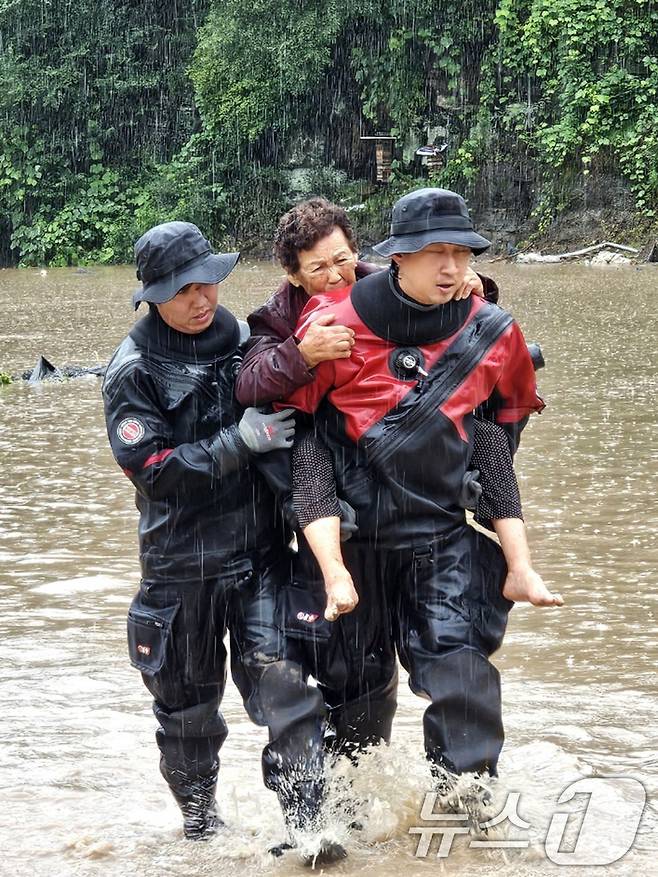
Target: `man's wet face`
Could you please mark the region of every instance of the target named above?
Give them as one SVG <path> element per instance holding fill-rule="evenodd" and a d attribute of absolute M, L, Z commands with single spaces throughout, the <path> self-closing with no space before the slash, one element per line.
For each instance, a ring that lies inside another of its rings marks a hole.
<path fill-rule="evenodd" d="M 417 253 L 397 254 L 392 257 L 398 266 L 398 281 L 405 294 L 422 304 L 441 304 L 450 301 L 463 284 L 465 275 L 472 253 L 470 249 L 462 246 L 444 243 L 432 243 Z"/>
<path fill-rule="evenodd" d="M 213 320 L 218 304 L 218 284 L 191 283 L 185 286 L 170 301 L 157 305 L 158 311 L 163 320 L 170 326 L 178 331 L 188 334 L 197 334 L 209 327 Z"/>
<path fill-rule="evenodd" d="M 303 287 L 309 296 L 339 289 L 354 284 L 356 280 L 355 272 L 357 261 L 357 256 L 350 247 L 349 243 L 342 229 L 334 228 L 332 232 L 321 239 L 310 249 L 298 251 L 299 268 L 296 273 L 288 275 L 289 279 L 294 285 Z"/>

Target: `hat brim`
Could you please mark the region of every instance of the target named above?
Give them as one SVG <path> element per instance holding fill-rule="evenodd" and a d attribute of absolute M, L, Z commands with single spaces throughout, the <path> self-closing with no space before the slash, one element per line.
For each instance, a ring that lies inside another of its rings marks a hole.
<path fill-rule="evenodd" d="M 491 242 L 474 231 L 458 230 L 434 229 L 413 234 L 401 235 L 394 235 L 382 242 L 373 246 L 373 250 L 381 256 L 389 257 L 397 253 L 415 253 L 434 243 L 446 243 L 470 248 L 477 255 L 483 253 L 491 246 Z"/>
<path fill-rule="evenodd" d="M 208 253 L 205 259 L 191 267 L 182 266 L 181 270 L 173 271 L 168 274 L 142 286 L 133 293 L 133 304 L 136 309 L 142 301 L 156 304 L 162 304 L 174 298 L 181 288 L 191 283 L 215 284 L 224 281 L 235 267 L 240 257 L 240 253 L 217 254 L 213 253 Z"/>

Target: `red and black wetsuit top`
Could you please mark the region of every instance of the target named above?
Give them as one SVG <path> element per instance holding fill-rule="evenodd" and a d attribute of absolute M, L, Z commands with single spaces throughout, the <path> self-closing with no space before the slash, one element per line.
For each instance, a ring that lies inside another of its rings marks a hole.
<path fill-rule="evenodd" d="M 496 307 L 475 296 L 427 308 L 405 297 L 388 271 L 368 276 L 345 290 L 339 302 L 336 293 L 311 299 L 301 317 L 297 336 L 301 338 L 309 321 L 329 306 L 337 322 L 355 330 L 355 344 L 350 358 L 322 362 L 315 368 L 316 380 L 294 391 L 285 403 L 315 416 L 315 428 L 333 453 L 338 491 L 358 512 L 359 538 L 392 548 L 423 541 L 464 522 L 464 510 L 458 503 L 463 477 L 472 456 L 473 410 L 494 394 L 497 402 L 496 421 L 505 429 L 515 450 L 519 433 L 531 412 L 543 410 L 543 401 L 537 396 L 534 370 L 523 335 L 513 320 L 446 399 L 423 421 L 422 428 L 411 429 L 383 466 L 374 462 L 377 445 L 388 440 L 382 423 L 395 424 L 396 414 L 423 397 L 423 381 L 418 374 L 403 374 L 398 367 L 401 352 L 412 352 L 424 373 L 436 373 L 449 346 L 475 321 Z"/>

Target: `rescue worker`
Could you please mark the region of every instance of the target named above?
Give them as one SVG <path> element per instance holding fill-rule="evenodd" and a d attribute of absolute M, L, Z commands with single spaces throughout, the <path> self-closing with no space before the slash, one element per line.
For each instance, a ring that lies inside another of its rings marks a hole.
<path fill-rule="evenodd" d="M 232 314 L 218 303 L 218 285 L 234 269 L 240 254 L 216 254 L 197 227 L 188 222 L 168 222 L 150 229 L 135 244 L 137 275 L 143 286 L 133 294 L 134 308 L 147 301 L 150 313 L 137 322 L 111 358 L 103 386 L 107 430 L 114 457 L 136 489 L 142 580 L 128 612 L 129 655 L 154 699 L 161 770 L 183 814 L 185 837 L 205 839 L 221 825 L 215 802 L 220 750 L 228 731 L 219 709 L 224 690 L 226 669 L 225 633 L 230 631 L 232 675 L 251 720 L 270 729 L 262 760 L 265 784 L 277 792 L 289 829 L 317 828 L 323 788 L 322 771 L 325 710 L 319 691 L 307 685 L 300 666 L 285 659 L 283 637 L 274 620 L 277 593 L 291 576 L 285 528 L 270 491 L 253 464 L 269 452 L 290 447 L 295 427 L 289 411 L 267 414 L 252 408 L 238 410 L 233 397 L 235 375 L 241 360 L 241 327 Z M 320 861 L 345 854 L 343 849 L 322 847 Z"/>
<path fill-rule="evenodd" d="M 257 405 L 283 398 L 288 393 L 315 380 L 315 368 L 322 362 L 349 357 L 354 343 L 354 331 L 336 323 L 330 309 L 310 325 L 301 343 L 294 336 L 295 325 L 310 296 L 326 293 L 329 302 L 338 291 L 382 269 L 358 260 L 355 237 L 346 210 L 319 197 L 296 205 L 281 218 L 274 237 L 274 251 L 287 277 L 267 302 L 248 317 L 252 334 L 236 384 L 236 395 L 243 405 Z M 397 666 L 394 646 L 384 614 L 377 625 L 371 625 L 374 636 L 364 639 L 358 632 L 360 624 L 359 613 L 342 618 L 333 630 L 317 627 L 326 608 L 311 596 L 305 582 L 317 567 L 302 537 L 293 579 L 301 585 L 284 589 L 284 614 L 289 653 L 317 680 L 330 712 L 331 742 L 335 750 L 351 754 L 356 749 L 390 738 L 397 697 Z M 454 292 L 457 299 L 474 292 L 497 298 L 497 284 L 468 269 L 462 286 Z M 349 534 L 351 509 L 343 503 L 343 530 Z M 359 642 L 358 652 L 342 652 L 341 642 Z M 379 601 L 372 599 L 366 610 L 372 618 L 379 610 Z"/>
<path fill-rule="evenodd" d="M 409 673 L 411 689 L 432 701 L 424 714 L 425 751 L 437 776 L 470 772 L 494 774 L 503 740 L 499 673 L 488 659 L 501 643 L 512 602 L 501 594 L 507 573 L 502 551 L 494 542 L 466 525 L 462 497 L 463 485 L 473 450 L 474 410 L 495 394 L 495 420 L 506 433 L 513 453 L 529 414 L 545 407 L 536 393 L 534 368 L 521 332 L 510 316 L 477 297 L 454 301 L 472 254 L 482 252 L 491 244 L 474 230 L 463 198 L 443 189 L 422 189 L 401 198 L 394 207 L 390 237 L 374 249 L 392 260 L 390 270 L 361 279 L 336 299 L 322 296 L 310 301 L 295 334 L 302 341 L 313 320 L 330 310 L 336 321 L 355 332 L 350 357 L 319 363 L 313 381 L 293 391 L 285 403 L 314 416 L 315 429 L 331 451 L 339 494 L 356 510 L 358 530 L 344 548 L 347 564 L 368 612 L 360 612 L 359 639 L 376 636 L 371 627 L 384 624 L 395 639 L 401 662 Z M 326 582 L 343 575 L 337 517 L 310 542 Z M 324 583 L 308 572 L 312 591 L 322 600 Z M 559 603 L 542 584 L 547 602 Z M 515 561 L 515 543 L 512 538 L 510 571 Z M 306 527 L 305 536 L 317 535 L 316 527 Z"/>

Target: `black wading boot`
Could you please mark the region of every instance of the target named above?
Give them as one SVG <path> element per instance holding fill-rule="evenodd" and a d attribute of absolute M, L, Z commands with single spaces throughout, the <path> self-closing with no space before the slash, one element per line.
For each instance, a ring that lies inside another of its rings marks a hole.
<path fill-rule="evenodd" d="M 215 796 L 217 777 L 202 778 L 190 783 L 187 789 L 172 789 L 173 794 L 182 812 L 184 821 L 183 827 L 185 838 L 189 840 L 206 840 L 215 835 L 224 824 L 219 816 Z"/>
<path fill-rule="evenodd" d="M 294 782 L 287 782 L 283 780 L 277 793 L 291 841 L 271 848 L 270 852 L 277 857 L 282 855 L 287 850 L 297 848 L 300 835 L 321 834 L 322 828 L 321 810 L 324 797 L 324 781 L 309 780 Z M 341 844 L 320 837 L 317 851 L 304 853 L 302 858 L 305 865 L 310 867 L 323 866 L 346 858 L 347 853 Z"/>

